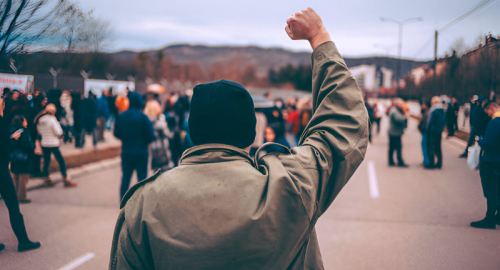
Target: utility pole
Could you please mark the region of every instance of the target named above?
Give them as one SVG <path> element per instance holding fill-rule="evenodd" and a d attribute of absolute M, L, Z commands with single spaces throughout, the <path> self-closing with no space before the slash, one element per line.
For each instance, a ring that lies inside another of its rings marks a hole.
<path fill-rule="evenodd" d="M 436 29 L 435 34 L 434 53 L 434 60 L 433 67 L 434 65 L 433 80 L 433 95 L 436 95 L 437 93 L 437 72 L 436 65 L 437 67 L 437 59 L 438 41 L 438 35 L 439 33 Z"/>

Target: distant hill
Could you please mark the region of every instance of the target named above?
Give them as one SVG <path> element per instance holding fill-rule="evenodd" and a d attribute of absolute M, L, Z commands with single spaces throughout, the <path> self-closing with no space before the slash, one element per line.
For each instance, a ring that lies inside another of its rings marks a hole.
<path fill-rule="evenodd" d="M 166 55 L 174 58 L 174 63 L 183 64 L 191 62 L 198 62 L 202 68 L 206 68 L 215 64 L 224 64 L 232 61 L 236 61 L 242 65 L 250 64 L 254 65 L 259 76 L 265 76 L 271 68 L 275 69 L 290 64 L 295 66 L 302 65 L 310 65 L 311 61 L 311 52 L 304 52 L 287 50 L 282 48 L 266 48 L 255 46 L 216 46 L 194 45 L 181 44 L 168 46 L 160 50 Z M 358 58 L 344 58 L 348 67 L 352 67 L 364 64 L 371 65 L 375 65 L 394 70 L 396 69 L 399 61 L 401 62 L 401 74 L 405 74 L 415 67 L 429 63 L 427 62 L 410 60 L 399 60 L 395 58 L 387 57 L 362 57 Z M 123 61 L 131 61 L 138 53 L 130 51 L 122 51 L 111 54 Z M 146 52 L 153 58 L 158 50 Z"/>

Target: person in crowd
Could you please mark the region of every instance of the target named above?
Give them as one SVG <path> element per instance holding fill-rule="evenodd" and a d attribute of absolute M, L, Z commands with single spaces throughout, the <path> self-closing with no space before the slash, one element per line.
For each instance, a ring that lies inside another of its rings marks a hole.
<path fill-rule="evenodd" d="M 421 116 L 418 128 L 421 134 L 422 138 L 421 142 L 421 146 L 423 158 L 423 166 L 425 167 L 429 167 L 429 163 L 428 145 L 427 126 L 429 115 L 429 111 L 428 106 L 424 103 L 422 104 L 421 105 Z"/>
<path fill-rule="evenodd" d="M 250 147 L 249 154 L 252 158 L 254 156 L 258 148 L 262 146 L 264 144 L 265 140 L 265 135 L 267 124 L 267 119 L 264 113 L 263 113 L 258 109 L 255 110 L 256 118 L 256 134 L 255 139 L 253 143 Z"/>
<path fill-rule="evenodd" d="M 2 90 L 1 98 L 4 100 L 5 103 L 5 99 L 7 96 L 11 91 L 12 90 L 8 87 L 4 87 Z"/>
<path fill-rule="evenodd" d="M 366 96 L 365 92 L 363 92 L 363 96 L 365 104 L 365 107 L 367 111 L 369 118 L 370 122 L 369 127 L 369 141 L 371 144 L 372 140 L 372 123 L 374 119 L 374 111 L 372 107 L 368 102 L 366 98 Z"/>
<path fill-rule="evenodd" d="M 182 152 L 183 146 L 181 132 L 177 124 L 176 118 L 174 116 L 170 116 L 165 120 L 167 120 L 167 124 L 169 129 L 171 133 L 171 137 L 169 137 L 169 145 L 173 163 L 174 163 L 174 167 L 177 167 L 183 151 Z"/>
<path fill-rule="evenodd" d="M 0 179 L 0 195 L 8 210 L 10 222 L 11 226 L 18 241 L 18 251 L 21 252 L 36 249 L 42 245 L 38 242 L 32 242 L 29 238 L 27 234 L 23 216 L 20 211 L 16 190 L 9 169 L 11 145 L 10 123 L 6 121 L 6 119 L 4 115 L 5 105 L 4 99 L 0 98 Z M 14 139 L 20 139 L 22 134 L 16 133 L 11 137 Z M 5 250 L 5 245 L 0 242 L 0 251 Z"/>
<path fill-rule="evenodd" d="M 283 103 L 281 99 L 278 99 L 277 102 L 274 102 L 274 106 L 270 108 L 266 108 L 262 110 L 266 116 L 267 121 L 267 125 L 273 125 L 277 127 L 278 128 L 280 133 L 285 131 L 285 120 L 283 116 L 281 108 L 283 107 Z M 279 107 L 277 106 L 275 105 L 279 105 Z M 281 136 L 281 134 L 278 135 Z"/>
<path fill-rule="evenodd" d="M 37 129 L 37 121 L 35 121 L 37 115 L 44 110 L 47 104 L 48 100 L 44 92 L 39 92 L 37 96 L 36 94 L 33 99 L 33 106 L 27 108 L 25 113 L 26 119 L 28 123 L 28 128 L 31 140 L 32 139 L 36 147 L 32 157 L 30 158 L 31 162 L 31 166 L 30 175 L 33 177 L 38 177 L 42 176 L 41 165 L 41 160 L 42 154 L 40 140 Z"/>
<path fill-rule="evenodd" d="M 186 114 L 189 110 L 189 100 L 187 96 L 183 93 L 180 93 L 177 101 L 174 106 L 174 110 L 178 120 L 179 130 L 184 130 L 185 123 L 186 119 Z"/>
<path fill-rule="evenodd" d="M 174 103 L 173 101 L 174 93 L 170 92 L 172 93 L 168 93 L 167 96 L 164 101 L 163 107 L 163 111 L 167 119 L 174 116 Z"/>
<path fill-rule="evenodd" d="M 376 132 L 378 135 L 380 132 L 380 126 L 381 120 L 384 114 L 384 107 L 382 103 L 380 102 L 376 102 L 374 105 L 373 109 L 374 111 L 374 118 L 371 120 L 373 121 L 372 124 L 375 125 L 376 123 L 377 127 Z"/>
<path fill-rule="evenodd" d="M 265 143 L 275 143 L 265 147 L 266 152 L 268 153 L 279 152 L 283 152 L 284 148 L 280 146 L 279 145 L 285 146 L 286 148 L 290 148 L 290 145 L 286 139 L 283 135 L 279 137 L 275 136 L 280 133 L 280 127 L 277 125 L 274 125 L 266 127 L 265 132 Z"/>
<path fill-rule="evenodd" d="M 20 102 L 20 98 L 21 94 L 17 89 L 13 89 L 15 90 L 9 91 L 5 95 L 4 101 L 5 103 L 4 116 L 9 123 L 12 120 L 14 107 Z"/>
<path fill-rule="evenodd" d="M 450 137 L 454 136 L 455 131 L 459 130 L 458 129 L 458 115 L 460 106 L 457 102 L 456 98 L 452 97 L 449 103 L 448 102 L 448 107 L 446 111 L 446 123 L 448 133 L 448 137 Z"/>
<path fill-rule="evenodd" d="M 95 149 L 97 146 L 98 140 L 96 126 L 97 128 L 97 123 L 98 109 L 97 105 L 96 96 L 90 91 L 87 98 L 84 98 L 82 102 L 82 119 L 83 129 L 86 134 L 91 134 L 93 139 L 93 145 Z"/>
<path fill-rule="evenodd" d="M 189 122 L 190 134 L 195 146 L 184 153 L 179 167 L 156 175 L 132 188 L 123 199 L 113 240 L 109 269 L 299 269 L 324 269 L 314 226 L 318 219 L 328 208 L 363 160 L 367 146 L 368 118 L 359 88 L 325 29 L 319 16 L 310 8 L 290 17 L 286 30 L 291 38 L 309 40 L 314 50 L 312 58 L 313 64 L 312 87 L 315 113 L 297 148 L 279 153 L 269 154 L 253 162 L 246 150 L 254 142 L 256 119 L 252 97 L 244 87 L 236 83 L 224 80 L 197 85 L 191 102 Z"/>
<path fill-rule="evenodd" d="M 97 116 L 96 120 L 97 128 L 97 141 L 104 141 L 104 134 L 106 123 L 107 120 L 110 114 L 109 108 L 108 106 L 107 91 L 103 90 L 100 97 L 97 100 L 96 105 L 97 103 Z"/>
<path fill-rule="evenodd" d="M 72 99 L 71 95 L 69 91 L 63 91 L 60 100 L 61 107 L 63 108 L 65 112 L 64 116 L 61 117 L 60 122 L 62 128 L 64 133 L 63 138 L 64 143 L 72 143 L 72 135 L 74 134 L 73 130 L 74 120 L 74 112 L 71 105 L 72 105 Z"/>
<path fill-rule="evenodd" d="M 478 140 L 478 142 L 484 152 L 480 159 L 480 174 L 483 193 L 487 202 L 487 208 L 486 217 L 480 221 L 471 222 L 470 226 L 477 228 L 492 229 L 496 229 L 496 225 L 500 225 L 500 105 L 495 102 L 490 102 L 485 105 L 485 111 L 492 120 L 488 123 L 484 136 Z"/>
<path fill-rule="evenodd" d="M 19 203 L 29 203 L 32 201 L 27 198 L 27 185 L 30 175 L 30 159 L 34 153 L 34 146 L 31 140 L 29 132 L 27 128 L 28 124 L 26 118 L 21 115 L 16 115 L 12 120 L 11 131 L 10 129 L 11 137 L 11 152 L 10 157 L 12 178 L 17 192 L 17 196 Z"/>
<path fill-rule="evenodd" d="M 303 97 L 305 98 L 300 99 L 297 106 L 299 111 L 298 123 L 298 131 L 296 134 L 296 141 L 297 145 L 300 140 L 301 136 L 312 118 L 313 113 L 312 108 L 312 101 L 307 97 Z"/>
<path fill-rule="evenodd" d="M 114 136 L 122 141 L 121 161 L 122 173 L 122 179 L 120 191 L 120 198 L 122 198 L 129 188 L 132 175 L 135 170 L 139 181 L 146 179 L 148 170 L 148 162 L 149 156 L 148 145 L 156 139 L 153 126 L 150 120 L 141 110 L 143 105 L 143 101 L 141 95 L 135 92 L 130 92 L 128 96 L 129 103 L 129 107 L 126 111 L 119 114 L 115 123 Z"/>
<path fill-rule="evenodd" d="M 427 126 L 426 132 L 427 132 L 429 165 L 424 168 L 435 169 L 433 168 L 442 169 L 442 159 L 441 140 L 443 131 L 446 124 L 446 117 L 443 105 L 439 96 L 436 96 L 431 99 L 431 106 L 428 117 Z"/>
<path fill-rule="evenodd" d="M 43 153 L 43 176 L 45 179 L 45 186 L 50 187 L 55 186 L 49 175 L 49 171 L 51 160 L 51 155 L 53 154 L 60 167 L 60 171 L 63 177 L 64 187 L 75 187 L 76 183 L 72 182 L 67 174 L 65 161 L 60 151 L 60 138 L 64 135 L 61 127 L 55 116 L 56 112 L 56 106 L 53 104 L 48 104 L 45 110 L 40 113 L 35 120 L 38 122 L 37 127 L 38 132 L 41 137 L 41 145 Z"/>
<path fill-rule="evenodd" d="M 148 93 L 150 94 L 147 94 L 147 101 L 143 112 L 149 117 L 151 121 L 155 121 L 159 116 L 162 112 L 162 109 L 160 104 L 152 93 Z"/>
<path fill-rule="evenodd" d="M 271 93 L 270 92 L 266 92 L 265 94 L 264 92 L 264 97 L 269 100 L 272 101 L 273 101 L 273 97 Z"/>
<path fill-rule="evenodd" d="M 147 97 L 147 102 L 144 108 L 143 113 L 149 118 L 152 123 L 155 134 L 156 140 L 150 144 L 151 160 L 151 166 L 153 170 L 162 169 L 169 169 L 174 167 L 172 160 L 172 154 L 171 156 L 169 141 L 173 136 L 169 129 L 165 116 L 159 103 L 156 96 L 149 92 L 146 97 Z"/>
<path fill-rule="evenodd" d="M 469 121 L 470 125 L 470 130 L 468 142 L 463 154 L 458 157 L 463 158 L 467 158 L 468 152 L 468 147 L 472 146 L 474 144 L 477 133 L 478 123 L 479 125 L 481 114 L 481 110 L 482 110 L 480 101 L 478 96 L 474 95 L 471 100 L 470 109 Z"/>
<path fill-rule="evenodd" d="M 174 167 L 172 160 L 172 156 L 170 150 L 169 140 L 173 137 L 169 129 L 165 117 L 160 107 L 160 109 L 156 118 L 149 117 L 152 121 L 153 126 L 155 133 L 156 140 L 150 144 L 150 150 L 152 157 L 151 166 L 152 170 L 163 169 L 170 169 Z"/>
<path fill-rule="evenodd" d="M 56 114 L 55 116 L 58 121 L 64 116 L 65 112 L 60 103 L 60 98 L 62 95 L 62 91 L 61 89 L 53 88 L 55 89 L 50 89 L 47 94 L 48 102 L 50 104 L 54 104 L 56 107 Z"/>
<path fill-rule="evenodd" d="M 407 166 L 403 159 L 402 154 L 402 136 L 407 126 L 406 106 L 404 101 L 400 98 L 397 98 L 393 103 L 393 105 L 389 112 L 389 128 L 388 132 L 389 138 L 389 166 L 394 166 L 396 165 L 393 158 L 395 150 L 397 156 L 397 166 L 402 167 L 407 167 Z"/>
<path fill-rule="evenodd" d="M 106 122 L 106 129 L 109 130 L 114 126 L 114 119 L 115 121 L 117 114 L 118 116 L 118 110 L 116 106 L 116 97 L 113 93 L 113 89 L 111 88 L 108 90 L 107 97 L 109 112 L 109 116 Z"/>
<path fill-rule="evenodd" d="M 118 95 L 115 100 L 115 105 L 119 114 L 125 111 L 129 108 L 129 101 L 128 96 L 130 92 L 129 88 L 128 87 Z"/>
<path fill-rule="evenodd" d="M 82 110 L 83 104 L 83 99 L 82 101 L 83 96 L 81 93 L 73 92 L 71 94 L 72 101 L 71 106 L 72 111 L 73 109 L 73 115 L 74 123 L 73 127 L 75 142 L 75 147 L 78 148 L 83 148 L 85 143 L 85 136 L 83 126 L 83 118 L 82 120 L 83 114 Z"/>

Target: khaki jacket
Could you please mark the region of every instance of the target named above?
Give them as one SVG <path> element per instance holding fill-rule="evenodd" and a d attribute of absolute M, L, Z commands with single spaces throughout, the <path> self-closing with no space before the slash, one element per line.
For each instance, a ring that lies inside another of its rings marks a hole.
<path fill-rule="evenodd" d="M 312 55 L 313 69 L 313 102 L 314 114 L 303 134 L 298 147 L 279 153 L 266 154 L 255 163 L 244 150 L 226 145 L 210 144 L 193 147 L 184 153 L 179 167 L 164 173 L 159 173 L 131 188 L 122 201 L 112 247 L 109 269 L 324 269 L 314 227 L 319 217 L 324 213 L 363 160 L 367 147 L 368 129 L 368 117 L 360 90 L 332 41 L 317 47 Z"/>

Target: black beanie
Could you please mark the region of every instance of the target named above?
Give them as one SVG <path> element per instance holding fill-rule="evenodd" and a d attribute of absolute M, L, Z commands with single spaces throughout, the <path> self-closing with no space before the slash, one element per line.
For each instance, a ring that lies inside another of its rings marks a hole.
<path fill-rule="evenodd" d="M 256 119 L 253 100 L 248 91 L 242 86 L 234 82 L 223 80 L 197 85 L 193 90 L 193 94 L 190 107 L 189 124 L 189 133 L 192 140 L 195 145 L 214 143 L 226 144 L 241 148 L 245 148 L 249 146 L 254 142 L 256 134 Z"/>

